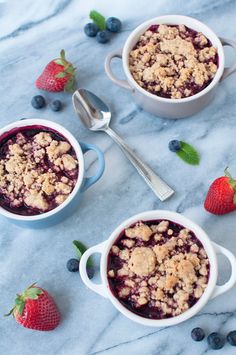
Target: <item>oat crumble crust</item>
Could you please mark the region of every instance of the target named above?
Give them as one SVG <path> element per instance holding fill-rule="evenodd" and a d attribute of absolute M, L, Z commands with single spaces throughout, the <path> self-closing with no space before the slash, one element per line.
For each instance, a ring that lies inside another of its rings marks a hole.
<path fill-rule="evenodd" d="M 71 192 L 76 182 L 78 173 L 78 161 L 70 154 L 71 146 L 67 141 L 60 141 L 53 139 L 53 135 L 49 132 L 40 132 L 29 138 L 24 135 L 24 132 L 18 132 L 14 143 L 11 138 L 7 142 L 7 150 L 0 161 L 0 194 L 4 196 L 8 201 L 10 206 L 16 209 L 23 205 L 39 211 L 38 213 L 45 212 L 59 205 L 64 202 Z"/>
<path fill-rule="evenodd" d="M 217 70 L 218 59 L 217 50 L 212 46 L 210 42 L 202 33 L 194 31 L 183 25 L 170 26 L 166 25 L 153 25 L 140 37 L 137 43 L 129 55 L 129 69 L 135 81 L 144 89 L 158 96 L 175 99 L 183 98 L 191 96 L 204 89 L 212 80 Z"/>
<path fill-rule="evenodd" d="M 138 222 L 133 226 L 125 230 L 112 247 L 110 251 L 108 263 L 108 277 L 110 286 L 116 297 L 121 300 L 124 305 L 136 313 L 145 317 L 152 318 L 165 318 L 179 315 L 191 307 L 202 295 L 208 283 L 209 271 L 209 261 L 206 253 L 200 241 L 195 237 L 194 233 L 183 227 L 166 220 L 162 220 L 155 223 Z M 152 316 L 147 313 L 150 311 Z"/>

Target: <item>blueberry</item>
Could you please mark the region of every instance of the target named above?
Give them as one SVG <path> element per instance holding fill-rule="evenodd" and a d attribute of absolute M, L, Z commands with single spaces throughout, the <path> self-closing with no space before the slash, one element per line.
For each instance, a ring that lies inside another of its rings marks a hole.
<path fill-rule="evenodd" d="M 50 103 L 50 105 L 51 109 L 55 112 L 60 111 L 62 108 L 62 104 L 60 100 L 56 100 Z"/>
<path fill-rule="evenodd" d="M 224 339 L 219 333 L 213 332 L 207 337 L 207 341 L 211 349 L 216 350 L 223 348 L 224 344 L 225 344 L 225 340 Z"/>
<path fill-rule="evenodd" d="M 94 23 L 89 23 L 85 25 L 84 30 L 85 34 L 90 37 L 95 37 L 97 34 L 99 30 L 98 26 Z"/>
<path fill-rule="evenodd" d="M 108 42 L 110 38 L 109 39 L 109 35 L 108 31 L 104 30 L 105 31 L 100 31 L 98 32 L 96 37 L 98 42 L 100 43 L 104 43 Z"/>
<path fill-rule="evenodd" d="M 93 266 L 88 265 L 87 268 L 87 272 L 89 279 L 92 279 L 94 275 L 94 270 Z"/>
<path fill-rule="evenodd" d="M 181 149 L 181 145 L 180 141 L 176 140 L 173 140 L 169 142 L 169 147 L 170 151 L 175 152 L 179 151 Z"/>
<path fill-rule="evenodd" d="M 68 260 L 66 265 L 68 270 L 71 272 L 75 272 L 79 271 L 79 260 L 73 258 L 73 259 Z"/>
<path fill-rule="evenodd" d="M 205 333 L 203 329 L 199 327 L 194 328 L 191 332 L 191 336 L 194 341 L 202 341 L 204 339 L 205 335 Z"/>
<path fill-rule="evenodd" d="M 33 97 L 31 101 L 31 105 L 36 109 L 39 109 L 43 108 L 46 104 L 44 97 L 40 95 L 37 95 Z"/>
<path fill-rule="evenodd" d="M 119 32 L 121 29 L 122 24 L 120 20 L 114 17 L 109 17 L 111 18 L 108 18 L 106 22 L 106 26 L 107 30 L 108 30 L 115 33 L 115 32 Z"/>
<path fill-rule="evenodd" d="M 228 341 L 230 345 L 235 346 L 236 346 L 236 330 L 229 332 L 227 336 L 227 341 Z"/>

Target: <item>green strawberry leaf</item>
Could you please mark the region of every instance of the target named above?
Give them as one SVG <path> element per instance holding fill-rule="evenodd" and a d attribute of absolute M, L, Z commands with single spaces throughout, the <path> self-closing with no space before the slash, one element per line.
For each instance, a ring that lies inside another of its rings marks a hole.
<path fill-rule="evenodd" d="M 69 80 L 67 82 L 64 88 L 64 91 L 69 92 L 71 92 L 75 90 L 75 86 L 76 82 L 74 76 L 71 76 Z"/>
<path fill-rule="evenodd" d="M 235 189 L 236 187 L 236 181 L 229 172 L 228 169 L 228 167 L 226 167 L 224 171 L 226 177 L 227 176 L 229 178 L 229 182 L 231 186 Z"/>
<path fill-rule="evenodd" d="M 85 245 L 82 242 L 75 240 L 73 241 L 73 245 L 77 254 L 78 260 L 80 260 L 82 256 L 87 249 Z M 93 262 L 91 257 L 90 257 L 87 262 L 87 265 L 92 267 L 93 266 Z"/>
<path fill-rule="evenodd" d="M 76 70 L 76 68 L 70 65 L 66 68 L 64 68 L 64 71 L 69 74 L 74 74 Z"/>
<path fill-rule="evenodd" d="M 224 171 L 226 177 L 227 176 L 229 179 L 229 183 L 232 188 L 233 188 L 234 192 L 234 194 L 233 203 L 236 204 L 236 181 L 229 172 L 228 169 L 228 167 L 226 167 Z"/>
<path fill-rule="evenodd" d="M 182 160 L 189 164 L 194 165 L 199 165 L 200 162 L 200 158 L 198 153 L 195 148 L 194 148 L 186 142 L 180 141 L 181 145 L 181 149 L 175 153 L 182 159 Z"/>
<path fill-rule="evenodd" d="M 43 292 L 44 291 L 37 287 L 35 287 L 36 283 L 34 283 L 28 287 L 22 294 L 23 295 L 17 294 L 15 301 L 15 305 L 10 311 L 7 315 L 6 313 L 5 316 L 9 316 L 11 313 L 14 317 L 14 311 L 16 311 L 21 316 L 24 310 L 25 303 L 27 300 L 28 299 L 32 299 L 36 300 L 40 294 L 41 295 Z"/>
<path fill-rule="evenodd" d="M 54 76 L 57 78 L 62 78 L 67 76 L 67 73 L 63 71 L 61 72 L 60 72 Z"/>
<path fill-rule="evenodd" d="M 42 290 L 41 290 L 36 287 L 32 287 L 34 288 L 30 288 L 26 290 L 23 294 L 24 297 L 27 298 L 33 299 L 37 299 L 40 294 L 42 294 Z"/>
<path fill-rule="evenodd" d="M 19 315 L 22 315 L 24 309 L 25 303 L 26 302 L 22 301 L 18 304 L 16 304 L 15 309 Z"/>
<path fill-rule="evenodd" d="M 58 65 L 64 66 L 64 61 L 61 60 L 61 59 L 57 59 L 54 61 L 56 64 L 60 64 Z"/>
<path fill-rule="evenodd" d="M 89 15 L 90 19 L 94 21 L 93 22 L 97 25 L 100 30 L 105 30 L 106 28 L 106 21 L 104 16 L 99 13 L 95 10 L 91 10 Z"/>

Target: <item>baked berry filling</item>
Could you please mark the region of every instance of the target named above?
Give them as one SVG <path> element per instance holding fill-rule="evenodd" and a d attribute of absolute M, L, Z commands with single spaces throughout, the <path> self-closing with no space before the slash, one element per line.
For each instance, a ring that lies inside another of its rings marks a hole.
<path fill-rule="evenodd" d="M 79 169 L 78 163 L 75 151 L 67 139 L 58 132 L 52 129 L 42 126 L 35 125 L 18 128 L 13 129 L 0 137 L 0 205 L 5 209 L 13 213 L 21 215 L 35 215 L 47 212 L 58 206 L 66 200 L 72 191 L 77 181 Z"/>
<path fill-rule="evenodd" d="M 217 49 L 213 47 L 209 39 L 205 37 L 202 33 L 189 28 L 184 25 L 151 25 L 139 39 L 129 56 L 129 65 L 130 71 L 135 80 L 142 88 L 155 95 L 166 98 L 178 99 L 188 97 L 196 94 L 201 91 L 209 85 L 213 79 L 218 68 L 218 56 Z"/>
<path fill-rule="evenodd" d="M 202 244 L 197 238 L 193 232 L 176 223 L 166 220 L 150 220 L 152 221 L 138 222 L 122 231 L 109 252 L 108 259 L 107 270 L 109 285 L 112 292 L 122 305 L 134 313 L 143 317 L 151 319 L 162 319 L 176 316 L 184 312 L 194 305 L 203 294 L 208 282 L 210 267 L 208 258 Z"/>

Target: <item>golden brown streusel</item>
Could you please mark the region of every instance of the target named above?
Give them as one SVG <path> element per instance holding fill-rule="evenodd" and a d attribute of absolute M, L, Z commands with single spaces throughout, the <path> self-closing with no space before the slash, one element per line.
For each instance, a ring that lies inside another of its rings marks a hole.
<path fill-rule="evenodd" d="M 138 222 L 124 231 L 110 250 L 108 261 L 108 277 L 110 286 L 115 295 L 122 299 L 125 305 L 135 309 L 135 312 L 145 317 L 162 318 L 179 315 L 191 307 L 202 295 L 207 285 L 209 273 L 209 261 L 204 249 L 200 242 L 191 231 L 173 222 L 165 220 L 158 221 Z M 148 315 L 149 309 L 152 315 Z"/>
<path fill-rule="evenodd" d="M 208 39 L 201 33 L 190 29 L 183 25 L 170 26 L 166 25 L 153 25 L 140 37 L 137 43 L 129 55 L 129 66 L 132 76 L 139 85 L 146 90 L 158 96 L 175 99 L 183 98 L 191 96 L 204 89 L 212 80 L 217 70 L 218 57 L 216 48 L 213 47 Z"/>
<path fill-rule="evenodd" d="M 68 141 L 59 141 L 54 139 L 53 132 L 40 132 L 27 136 L 27 132 L 22 131 L 12 135 L 0 145 L 1 152 L 0 167 L 0 193 L 4 198 L 10 208 L 14 207 L 17 214 L 17 208 L 22 208 L 27 209 L 26 214 L 35 214 L 44 212 L 54 208 L 64 202 L 71 192 L 77 179 L 78 171 L 78 162 L 75 157 L 75 153 L 71 154 L 73 150 Z"/>

